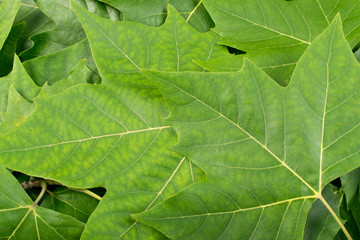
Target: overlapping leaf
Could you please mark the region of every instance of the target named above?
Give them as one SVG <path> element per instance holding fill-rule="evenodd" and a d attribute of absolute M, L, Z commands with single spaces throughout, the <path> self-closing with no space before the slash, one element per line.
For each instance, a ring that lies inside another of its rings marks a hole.
<path fill-rule="evenodd" d="M 306 226 L 304 234 L 304 240 L 308 240 L 315 239 L 322 240 L 333 239 L 340 229 L 339 225 L 330 213 L 319 199 L 317 199 L 312 206 L 309 212 Z M 343 224 L 346 220 L 342 220 L 340 216 L 340 206 L 343 196 L 339 193 L 337 188 L 331 184 L 328 184 L 322 191 L 322 195 L 329 204 Z"/>
<path fill-rule="evenodd" d="M 18 42 L 22 35 L 25 28 L 25 24 L 18 24 L 13 26 L 10 32 L 8 37 L 5 41 L 3 47 L 0 51 L 0 58 L 2 63 L 0 66 L 0 77 L 6 76 L 9 72 L 11 72 L 13 65 L 14 54 L 16 53 L 16 49 Z"/>
<path fill-rule="evenodd" d="M 33 98 L 39 93 L 40 89 L 32 80 L 28 75 L 22 65 L 18 57 L 16 55 L 14 59 L 14 64 L 12 72 L 7 76 L 0 79 L 0 124 L 1 122 L 0 137 L 5 133 L 24 120 L 28 116 L 32 113 L 34 107 L 31 103 Z"/>
<path fill-rule="evenodd" d="M 201 32 L 205 32 L 210 30 L 213 25 L 213 21 L 205 9 L 202 3 L 202 0 L 158 0 L 152 1 L 142 0 L 138 1 L 126 0 L 100 0 L 116 8 L 122 12 L 124 21 L 134 21 L 143 23 L 147 24 L 151 26 L 159 26 L 164 23 L 167 13 L 167 7 L 168 3 L 172 4 L 186 19 L 191 25 Z"/>
<path fill-rule="evenodd" d="M 146 212 L 133 216 L 138 220 L 156 228 L 172 239 L 245 239 L 266 237 L 270 239 L 302 239 L 307 214 L 315 199 L 320 199 L 344 231 L 344 226 L 321 194 L 323 187 L 332 180 L 359 166 L 359 133 L 360 117 L 358 113 L 360 108 L 358 91 L 360 82 L 360 67 L 344 37 L 341 27 L 341 21 L 338 16 L 329 27 L 315 40 L 299 60 L 288 88 L 280 87 L 262 71 L 251 62 L 245 61 L 241 71 L 233 73 L 172 73 L 148 72 L 148 76 L 152 78 L 161 89 L 171 108 L 170 124 L 176 129 L 180 142 L 174 149 L 188 157 L 202 168 L 208 176 L 206 181 L 192 186 Z"/>
<path fill-rule="evenodd" d="M 72 216 L 77 219 L 85 223 L 89 217 L 96 207 L 99 201 L 92 197 L 83 193 L 72 190 L 62 187 L 63 188 L 58 188 L 51 192 L 49 190 L 49 194 L 42 202 L 40 207 L 48 208 L 61 213 Z"/>
<path fill-rule="evenodd" d="M 92 66 L 95 64 L 89 62 L 93 61 L 91 57 L 91 51 L 86 38 L 80 42 L 56 52 L 35 58 L 27 61 L 23 63 L 23 66 L 26 70 L 29 75 L 35 83 L 39 86 L 43 86 L 46 82 L 51 85 L 60 80 L 66 77 L 79 61 L 87 57 L 87 64 Z M 91 69 L 94 71 L 96 70 L 96 66 L 95 69 Z"/>
<path fill-rule="evenodd" d="M 0 4 L 0 49 L 2 48 L 5 41 L 10 31 L 14 20 L 18 10 L 19 9 L 21 0 L 6 0 Z"/>
<path fill-rule="evenodd" d="M 37 7 L 36 3 L 32 0 L 22 0 L 20 6 L 19 10 L 14 20 L 14 24 L 21 24 L 19 23 L 25 24 L 25 28 L 24 32 L 19 41 L 17 47 L 17 54 L 19 54 L 33 45 L 32 41 L 28 39 L 32 36 L 42 32 L 48 31 L 54 28 L 55 23 L 49 18 Z"/>
<path fill-rule="evenodd" d="M 302 55 L 307 47 L 329 24 L 336 14 L 339 12 L 342 16 L 345 35 L 350 45 L 353 47 L 360 41 L 360 4 L 358 0 L 344 1 L 318 0 L 300 1 L 287 1 L 283 0 L 275 1 L 261 0 L 257 1 L 247 0 L 232 0 L 224 2 L 213 0 L 203 0 L 205 6 L 214 20 L 216 24 L 214 31 L 224 37 L 221 43 L 247 52 L 246 57 L 250 59 L 265 71 L 283 86 L 287 85 L 296 63 Z M 203 64 L 210 70 L 239 69 L 242 65 L 243 56 L 238 56 L 225 60 L 220 60 L 214 63 Z"/>
<path fill-rule="evenodd" d="M 35 0 L 36 3 L 40 10 L 44 13 L 55 22 L 55 27 L 49 31 L 42 32 L 31 37 L 31 40 L 35 43 L 32 47 L 21 54 L 21 58 L 28 60 L 40 56 L 58 51 L 77 43 L 84 39 L 85 39 L 85 34 L 76 16 L 72 10 L 70 4 L 69 0 Z M 87 7 L 87 3 L 83 0 L 77 0 L 78 3 L 83 5 L 83 6 Z M 93 1 L 88 1 L 91 7 L 94 7 L 90 4 L 97 4 Z M 101 12 L 99 13 L 103 15 L 99 8 L 95 8 Z"/>
<path fill-rule="evenodd" d="M 130 214 L 147 210 L 156 203 L 174 194 L 183 188 L 202 178 L 202 172 L 190 162 L 169 150 L 170 146 L 176 142 L 176 137 L 170 127 L 164 124 L 162 118 L 167 115 L 167 106 L 159 92 L 142 75 L 140 68 L 146 66 L 163 70 L 204 70 L 191 62 L 195 58 L 204 60 L 226 53 L 226 49 L 216 45 L 218 37 L 212 33 L 201 34 L 192 29 L 178 13 L 172 9 L 166 23 L 159 28 L 155 28 L 135 23 L 121 23 L 100 18 L 77 5 L 73 4 L 88 36 L 96 63 L 103 80 L 104 85 L 77 85 L 61 93 L 46 97 L 42 96 L 35 99 L 36 109 L 32 115 L 18 127 L 1 138 L 1 160 L 8 166 L 29 174 L 58 180 L 69 186 L 83 188 L 103 186 L 107 189 L 107 193 L 87 223 L 83 238 L 88 239 L 95 238 L 100 235 L 109 239 L 122 237 L 127 238 L 142 237 L 148 239 L 160 239 L 164 236 L 152 229 L 130 218 Z M 19 166 L 19 155 L 29 164 Z M 25 136 L 22 141 L 11 141 L 21 135 Z M 148 60 L 137 57 L 147 52 Z M 155 41 L 154 36 L 162 36 L 162 42 Z M 103 45 L 111 45 L 104 52 Z M 118 32 L 129 34 L 126 38 Z M 36 158 L 36 168 L 32 167 Z M 194 40 L 188 41 L 189 35 Z"/>
<path fill-rule="evenodd" d="M 2 181 L 0 187 L 0 238 L 7 239 L 63 239 L 79 239 L 85 224 L 72 217 L 61 214 L 51 210 L 34 205 L 34 203 L 20 186 L 16 180 L 7 169 L 0 165 L 0 176 Z"/>

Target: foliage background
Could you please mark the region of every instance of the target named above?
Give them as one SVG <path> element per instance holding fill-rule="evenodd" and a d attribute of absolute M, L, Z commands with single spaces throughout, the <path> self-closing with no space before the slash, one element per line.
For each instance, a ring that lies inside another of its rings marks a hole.
<path fill-rule="evenodd" d="M 0 174 L 0 238 L 10 239 L 291 239 L 357 239 L 360 234 L 359 184 L 360 178 L 358 151 L 359 100 L 357 95 L 360 74 L 358 45 L 360 41 L 360 4 L 357 0 L 259 1 L 172 0 L 139 1 L 127 0 L 5 0 L 0 3 Z M 289 157 L 279 149 L 280 143 L 287 142 Z M 342 106 L 325 118 L 326 110 Z M 256 142 L 247 145 L 247 137 Z M 274 167 L 282 170 L 277 171 L 267 170 Z"/>

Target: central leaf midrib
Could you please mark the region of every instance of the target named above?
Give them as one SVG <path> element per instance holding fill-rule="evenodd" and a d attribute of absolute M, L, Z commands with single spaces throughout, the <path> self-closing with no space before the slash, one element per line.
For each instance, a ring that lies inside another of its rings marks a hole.
<path fill-rule="evenodd" d="M 209 212 L 201 214 L 193 215 L 185 215 L 170 217 L 166 217 L 160 219 L 179 219 L 196 217 L 213 216 L 220 215 L 231 214 L 241 212 L 250 211 L 259 209 L 263 209 L 265 208 L 274 206 L 280 204 L 287 203 L 299 200 L 315 199 L 318 197 L 315 195 L 311 195 L 313 196 L 306 196 L 295 198 L 288 199 L 281 201 L 276 202 L 268 204 L 261 205 L 253 207 L 247 208 L 243 208 L 231 211 L 219 212 Z M 151 217 L 147 217 L 147 219 L 157 219 L 159 218 Z"/>
<path fill-rule="evenodd" d="M 125 132 L 108 134 L 104 135 L 96 136 L 85 138 L 74 140 L 66 141 L 55 143 L 43 145 L 36 146 L 27 148 L 19 149 L 14 149 L 10 150 L 0 151 L 0 153 L 5 153 L 21 151 L 25 151 L 32 150 L 36 149 L 49 147 L 66 144 L 72 143 L 76 143 L 88 141 L 96 139 L 99 139 L 109 137 L 126 135 L 139 133 L 152 131 L 166 129 L 170 128 L 170 126 L 160 126 L 162 127 L 157 127 L 142 129 L 138 130 L 130 131 Z"/>

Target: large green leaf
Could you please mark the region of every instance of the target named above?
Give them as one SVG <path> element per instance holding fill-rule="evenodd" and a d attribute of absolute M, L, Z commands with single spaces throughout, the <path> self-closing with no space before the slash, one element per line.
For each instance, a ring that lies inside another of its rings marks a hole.
<path fill-rule="evenodd" d="M 29 174 L 58 180 L 69 186 L 83 188 L 102 186 L 107 189 L 107 193 L 90 219 L 91 224 L 87 226 L 86 239 L 95 238 L 100 235 L 107 239 L 117 238 L 125 233 L 132 237 L 141 236 L 151 238 L 161 238 L 159 234 L 143 225 L 136 224 L 136 228 L 132 227 L 137 222 L 131 221 L 130 214 L 144 210 L 160 200 L 163 195 L 168 196 L 165 187 L 169 185 L 173 192 L 191 183 L 190 170 L 181 158 L 167 149 L 171 145 L 175 143 L 176 139 L 170 128 L 166 126 L 161 126 L 159 122 L 139 112 L 131 106 L 130 100 L 134 102 L 141 103 L 138 99 L 131 99 L 123 96 L 122 89 L 115 91 L 99 85 L 82 84 L 71 88 L 64 92 L 48 98 L 35 98 L 37 107 L 34 113 L 18 127 L 4 136 L 0 141 L 1 161 L 8 166 Z M 161 108 L 155 106 L 151 110 L 158 116 L 164 115 Z M 179 173 L 185 178 L 176 180 L 176 176 L 179 169 L 183 170 Z M 21 135 L 23 140 L 15 141 Z M 102 228 L 98 228 L 100 221 Z"/>
<path fill-rule="evenodd" d="M 321 0 L 295 1 L 289 1 L 281 0 L 277 1 L 261 0 L 257 1 L 247 0 L 231 0 L 227 1 L 207 0 L 203 0 L 205 6 L 214 20 L 216 24 L 214 31 L 224 37 L 221 43 L 247 52 L 246 57 L 250 59 L 276 80 L 283 86 L 287 85 L 296 63 L 310 43 L 326 28 L 337 13 L 339 12 L 342 16 L 345 35 L 350 45 L 353 47 L 360 41 L 360 3 L 356 0 L 345 1 Z M 211 70 L 219 70 L 235 68 L 236 71 L 242 67 L 243 56 L 236 56 L 226 60 L 220 60 L 212 64 L 205 64 L 204 66 Z"/>
<path fill-rule="evenodd" d="M 5 135 L 1 140 L 1 161 L 7 165 L 32 175 L 55 179 L 69 186 L 83 188 L 103 186 L 108 191 L 88 221 L 83 238 L 88 239 L 95 238 L 100 235 L 106 239 L 123 237 L 133 239 L 139 237 L 146 239 L 157 239 L 164 238 L 161 234 L 131 218 L 130 214 L 146 210 L 158 202 L 167 198 L 187 186 L 202 179 L 202 172 L 190 162 L 168 150 L 177 140 L 172 130 L 164 124 L 162 118 L 168 114 L 167 106 L 159 92 L 143 77 L 139 67 L 149 66 L 164 70 L 204 70 L 191 62 L 192 58 L 208 59 L 215 55 L 221 55 L 227 51 L 216 44 L 218 37 L 213 33 L 201 34 L 192 29 L 176 11 L 171 11 L 166 23 L 159 28 L 155 28 L 136 23 L 115 22 L 103 19 L 74 4 L 75 9 L 87 33 L 96 63 L 105 85 L 77 85 L 59 94 L 35 99 L 36 109 L 33 114 L 18 127 Z M 139 36 L 142 41 L 135 43 L 119 34 L 127 32 L 128 36 Z M 148 63 L 137 55 L 148 52 Z M 11 141 L 25 133 L 24 141 Z M 153 36 L 163 36 L 163 41 L 159 43 Z M 27 164 L 19 166 L 19 159 L 26 160 Z M 106 51 L 102 49 L 104 45 L 111 45 Z M 190 36 L 198 42 L 187 40 Z"/>
<path fill-rule="evenodd" d="M 147 72 L 148 76 L 158 85 L 170 105 L 171 113 L 169 120 L 179 135 L 179 143 L 173 148 L 197 164 L 206 172 L 207 180 L 189 187 L 178 194 L 144 213 L 133 215 L 136 219 L 157 229 L 172 239 L 231 239 L 242 238 L 299 239 L 303 237 L 307 214 L 314 200 L 319 199 L 330 212 L 333 217 L 344 230 L 343 225 L 321 193 L 322 189 L 332 180 L 359 166 L 360 124 L 358 87 L 360 83 L 360 67 L 344 37 L 341 27 L 341 21 L 338 16 L 333 22 L 311 45 L 300 59 L 293 74 L 290 85 L 286 88 L 281 87 L 247 59 L 241 71 L 232 73 L 173 73 Z"/>
<path fill-rule="evenodd" d="M 14 20 L 18 10 L 20 6 L 21 0 L 6 0 L 0 4 L 0 49 L 2 48 L 5 41 L 11 29 Z"/>
<path fill-rule="evenodd" d="M 59 239 L 74 239 L 72 240 L 79 239 L 84 227 L 84 224 L 72 217 L 67 216 L 48 209 L 43 208 L 38 206 L 34 203 L 20 186 L 16 179 L 12 176 L 10 172 L 2 166 L 0 166 L 0 175 L 1 179 L 0 192 L 0 238 L 3 239 Z"/>

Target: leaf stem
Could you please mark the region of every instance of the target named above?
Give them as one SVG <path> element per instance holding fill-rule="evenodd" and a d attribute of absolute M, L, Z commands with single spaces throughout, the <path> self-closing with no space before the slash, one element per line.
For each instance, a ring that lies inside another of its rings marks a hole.
<path fill-rule="evenodd" d="M 47 185 L 45 181 L 41 181 L 40 186 L 41 184 L 41 188 L 42 188 L 40 193 L 38 197 L 36 199 L 33 204 L 33 207 L 35 207 L 41 199 L 43 196 L 47 188 Z"/>
<path fill-rule="evenodd" d="M 320 193 L 318 197 L 324 205 L 328 210 L 334 218 L 340 227 L 347 238 L 349 240 L 353 240 L 351 236 L 339 218 L 328 203 Z"/>
<path fill-rule="evenodd" d="M 102 201 L 102 197 L 101 197 L 89 190 L 84 189 L 80 189 L 68 187 L 69 189 L 80 192 L 84 193 L 100 201 L 101 199 Z"/>

